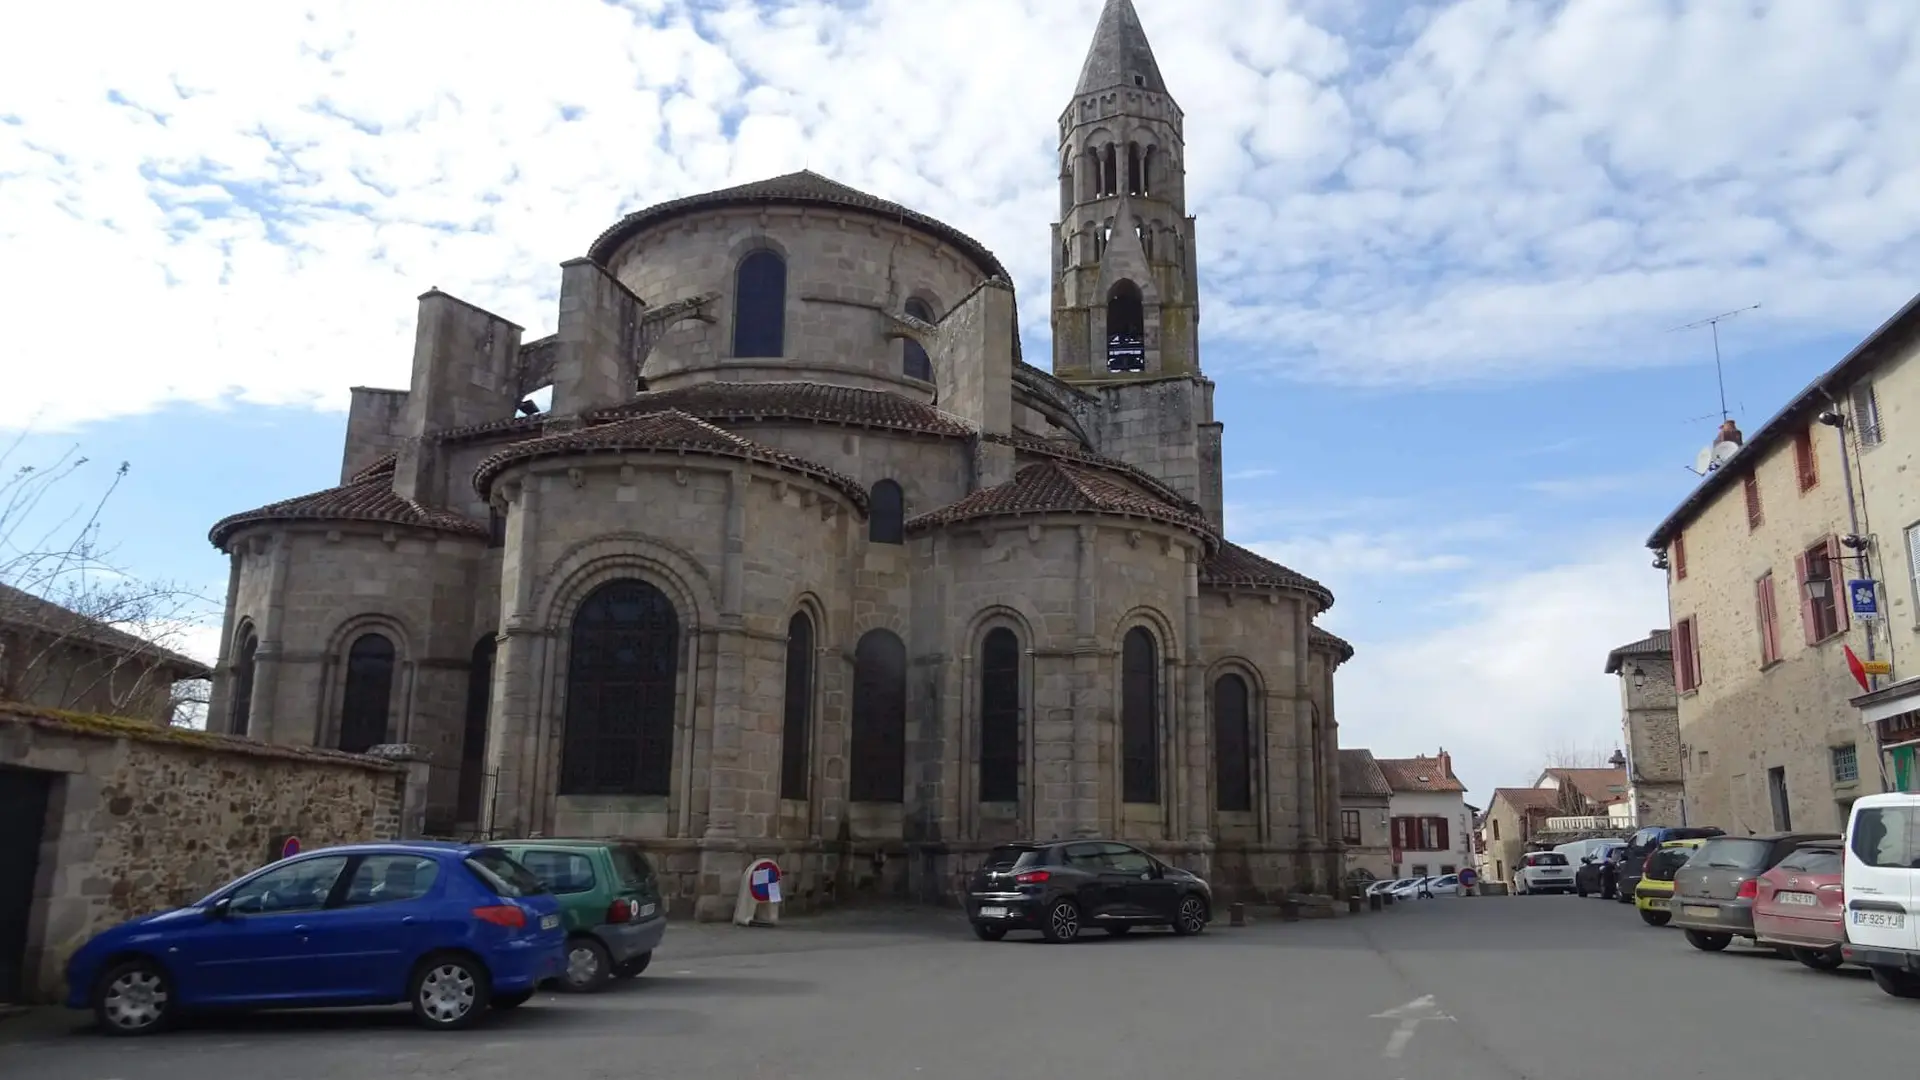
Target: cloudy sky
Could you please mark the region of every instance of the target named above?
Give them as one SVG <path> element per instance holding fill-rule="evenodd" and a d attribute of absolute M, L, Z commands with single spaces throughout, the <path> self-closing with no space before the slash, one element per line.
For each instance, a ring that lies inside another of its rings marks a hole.
<path fill-rule="evenodd" d="M 1398 756 L 1447 746 L 1482 806 L 1492 786 L 1527 783 L 1549 750 L 1617 743 L 1617 688 L 1600 671 L 1606 650 L 1666 623 L 1663 584 L 1641 542 L 1694 481 L 1685 470 L 1720 419 L 1709 336 L 1673 327 L 1758 303 L 1722 328 L 1730 409 L 1749 431 L 1912 294 L 1920 249 L 1920 5 L 1859 0 L 1469 0 L 1416 4 L 1338 0 L 1136 0 L 1168 83 L 1187 116 L 1190 207 L 1200 220 L 1204 356 L 1227 428 L 1229 526 L 1234 537 L 1329 583 L 1341 598 L 1324 623 L 1360 648 L 1338 687 L 1343 742 Z M 79 506 L 131 461 L 102 526 L 132 570 L 224 589 L 225 570 L 204 532 L 221 514 L 329 485 L 337 476 L 347 387 L 407 385 L 415 296 L 434 285 L 547 333 L 554 323 L 558 268 L 622 213 L 660 200 L 806 167 L 946 219 L 989 245 L 1016 274 L 1029 357 L 1049 356 L 1046 269 L 1055 196 L 1053 128 L 1077 77 L 1099 0 L 629 1 L 151 4 L 114 1 L 23 8 L 0 41 L 0 301 L 11 386 L 0 424 L 18 436 L 8 469 L 78 447 L 93 460 L 42 512 Z"/>

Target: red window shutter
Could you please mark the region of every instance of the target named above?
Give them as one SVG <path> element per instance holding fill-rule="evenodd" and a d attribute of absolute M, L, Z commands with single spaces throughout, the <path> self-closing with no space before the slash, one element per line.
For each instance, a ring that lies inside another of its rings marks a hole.
<path fill-rule="evenodd" d="M 1779 658 L 1775 612 L 1774 585 L 1772 573 L 1761 577 L 1756 583 L 1756 609 L 1761 648 L 1761 666 L 1769 665 Z"/>
<path fill-rule="evenodd" d="M 1690 689 L 1687 676 L 1688 667 L 1686 638 L 1688 633 L 1685 619 L 1674 625 L 1672 639 L 1672 656 L 1674 668 L 1674 677 L 1676 688 L 1683 692 Z"/>
<path fill-rule="evenodd" d="M 1437 827 L 1437 844 L 1435 850 L 1444 851 L 1450 849 L 1449 822 L 1445 817 L 1435 819 Z"/>
<path fill-rule="evenodd" d="M 1757 480 L 1757 474 L 1750 471 L 1742 478 L 1750 530 L 1758 528 L 1763 522 L 1764 518 L 1760 491 Z"/>
<path fill-rule="evenodd" d="M 1795 556 L 1796 576 L 1805 644 L 1813 646 L 1819 639 L 1818 621 L 1815 612 L 1815 606 L 1807 587 L 1809 568 L 1805 553 Z"/>
<path fill-rule="evenodd" d="M 1837 537 L 1829 536 L 1826 542 L 1829 568 L 1831 578 L 1830 595 L 1834 598 L 1836 627 L 1844 633 L 1850 626 L 1851 595 L 1847 585 L 1846 566 Z"/>
<path fill-rule="evenodd" d="M 1698 688 L 1703 682 L 1703 675 L 1700 646 L 1697 627 L 1697 619 L 1690 616 L 1687 621 L 1688 629 L 1688 640 L 1690 659 L 1690 675 L 1693 688 Z"/>
<path fill-rule="evenodd" d="M 1674 534 L 1672 546 L 1672 562 L 1676 580 L 1684 580 L 1687 576 L 1687 565 L 1684 532 Z"/>

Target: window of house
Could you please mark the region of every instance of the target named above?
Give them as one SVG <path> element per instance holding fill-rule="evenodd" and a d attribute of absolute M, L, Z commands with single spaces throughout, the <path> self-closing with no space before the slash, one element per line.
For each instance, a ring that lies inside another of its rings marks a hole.
<path fill-rule="evenodd" d="M 736 276 L 734 351 L 736 357 L 781 357 L 784 350 L 784 320 L 786 303 L 787 269 L 785 261 L 774 251 L 760 250 L 750 254 L 740 263 Z"/>
<path fill-rule="evenodd" d="M 1803 627 L 1807 644 L 1815 644 L 1834 636 L 1846 628 L 1845 614 L 1838 601 L 1845 589 L 1844 575 L 1835 540 L 1831 536 L 1808 549 L 1797 557 L 1798 576 L 1801 584 Z"/>
<path fill-rule="evenodd" d="M 1492 839 L 1496 841 L 1501 840 L 1500 824 L 1498 820 L 1492 820 L 1490 824 Z"/>
<path fill-rule="evenodd" d="M 783 799 L 804 800 L 808 798 L 808 790 L 813 687 L 814 632 L 813 622 L 806 612 L 797 612 L 790 618 L 786 653 L 780 794 Z"/>
<path fill-rule="evenodd" d="M 1782 831 L 1791 830 L 1792 826 L 1789 795 L 1784 767 L 1773 767 L 1768 769 L 1768 787 L 1775 829 Z"/>
<path fill-rule="evenodd" d="M 1123 800 L 1128 803 L 1155 803 L 1159 801 L 1158 778 L 1158 668 L 1157 645 L 1148 629 L 1136 626 L 1128 631 L 1123 641 L 1121 738 Z"/>
<path fill-rule="evenodd" d="M 1756 614 L 1761 650 L 1761 665 L 1765 668 L 1781 659 L 1778 637 L 1776 602 L 1773 576 L 1770 570 L 1756 581 Z"/>
<path fill-rule="evenodd" d="M 1742 477 L 1748 522 L 1750 530 L 1756 529 L 1764 522 L 1764 517 L 1759 486 L 1756 472 L 1750 471 Z"/>
<path fill-rule="evenodd" d="M 1216 806 L 1219 811 L 1245 812 L 1253 809 L 1248 685 L 1238 674 L 1227 674 L 1217 680 L 1214 693 L 1214 739 Z"/>
<path fill-rule="evenodd" d="M 906 648 L 900 637 L 885 629 L 875 629 L 862 636 L 856 646 L 852 711 L 849 797 L 853 802 L 900 803 L 904 799 L 906 684 Z"/>
<path fill-rule="evenodd" d="M 1905 533 L 1906 546 L 1909 562 L 1909 574 L 1914 596 L 1916 618 L 1920 618 L 1920 522 L 1906 528 Z"/>
<path fill-rule="evenodd" d="M 1870 381 L 1863 381 L 1854 387 L 1851 395 L 1852 409 L 1852 422 L 1859 444 L 1863 447 L 1877 446 L 1882 440 L 1882 431 L 1875 389 Z"/>
<path fill-rule="evenodd" d="M 1672 637 L 1676 687 L 1682 693 L 1694 690 L 1700 686 L 1702 677 L 1695 616 L 1688 616 L 1674 625 Z"/>
<path fill-rule="evenodd" d="M 1351 845 L 1358 845 L 1362 842 L 1361 819 L 1361 812 L 1357 810 L 1341 810 L 1341 832 L 1343 843 Z"/>
<path fill-rule="evenodd" d="M 1856 743 L 1830 748 L 1832 779 L 1835 784 L 1851 783 L 1859 781 L 1859 769 Z"/>
<path fill-rule="evenodd" d="M 1673 570 L 1676 580 L 1684 580 L 1687 576 L 1687 561 L 1684 532 L 1674 534 L 1671 549 L 1671 559 Z"/>
<path fill-rule="evenodd" d="M 1817 460 L 1811 426 L 1797 432 L 1794 442 L 1794 461 L 1799 490 L 1804 493 L 1814 488 L 1818 482 Z"/>
<path fill-rule="evenodd" d="M 904 497 L 900 484 L 890 479 L 884 479 L 874 484 L 869 495 L 869 539 L 871 543 L 898 545 L 904 543 Z"/>
<path fill-rule="evenodd" d="M 349 648 L 342 705 L 338 748 L 349 753 L 362 753 L 374 746 L 387 742 L 387 738 L 395 661 L 395 650 L 391 641 L 380 633 L 367 633 L 358 637 Z"/>
<path fill-rule="evenodd" d="M 1424 817 L 1419 819 L 1419 850 L 1441 851 L 1450 849 L 1449 832 L 1449 823 L 1445 817 Z"/>
<path fill-rule="evenodd" d="M 663 796 L 669 794 L 680 638 L 679 616 L 670 599 L 652 582 L 623 578 L 603 584 L 590 593 L 575 614 L 570 634 L 558 794 L 567 795 Z"/>
<path fill-rule="evenodd" d="M 1698 753 L 1698 767 L 1700 771 L 1705 771 L 1709 768 L 1710 762 L 1709 752 L 1701 749 Z"/>
<path fill-rule="evenodd" d="M 979 773 L 979 801 L 984 802 L 1017 802 L 1019 797 L 1021 686 L 1021 649 L 1016 633 L 1005 627 L 996 627 L 984 637 L 981 652 L 981 725 Z"/>
<path fill-rule="evenodd" d="M 1417 878 L 1423 878 L 1429 876 L 1429 868 L 1427 864 L 1414 864 L 1410 869 L 1411 876 Z"/>
<path fill-rule="evenodd" d="M 923 346 L 916 340 L 906 337 L 903 341 L 903 373 L 909 377 L 930 382 L 933 377 L 930 357 Z M 931 325 L 936 321 L 930 305 L 924 300 L 917 297 L 908 300 L 904 307 L 905 315 Z"/>

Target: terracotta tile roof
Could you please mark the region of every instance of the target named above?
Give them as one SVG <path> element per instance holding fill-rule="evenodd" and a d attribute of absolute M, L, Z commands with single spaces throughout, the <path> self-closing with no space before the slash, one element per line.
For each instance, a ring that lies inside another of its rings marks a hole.
<path fill-rule="evenodd" d="M 32 634 L 48 635 L 57 640 L 85 642 L 101 650 L 133 657 L 150 657 L 156 664 L 173 670 L 178 678 L 207 678 L 213 673 L 207 665 L 114 626 L 13 586 L 0 584 L 0 627 L 11 627 Z"/>
<path fill-rule="evenodd" d="M 810 205 L 853 210 L 908 225 L 959 249 L 969 257 L 984 276 L 1013 280 L 1003 265 L 983 244 L 952 227 L 901 205 L 874 196 L 807 170 L 728 188 L 684 197 L 631 213 L 601 234 L 588 249 L 588 257 L 605 265 L 627 239 L 647 229 L 680 216 L 729 207 L 764 205 Z"/>
<path fill-rule="evenodd" d="M 1603 806 L 1622 801 L 1628 797 L 1626 768 L 1548 768 L 1544 773 L 1571 785 L 1580 794 L 1596 805 Z"/>
<path fill-rule="evenodd" d="M 1322 613 L 1333 605 L 1334 597 L 1330 590 L 1320 583 L 1231 542 L 1223 542 L 1217 552 L 1201 566 L 1200 579 L 1202 585 L 1268 587 L 1303 591 L 1318 599 Z"/>
<path fill-rule="evenodd" d="M 1199 516 L 1137 491 L 1091 470 L 1050 460 L 1024 466 L 1011 481 L 972 493 L 956 502 L 917 517 L 905 523 L 909 533 L 984 518 L 1057 513 L 1088 513 L 1142 518 L 1193 530 L 1213 541 L 1212 529 Z"/>
<path fill-rule="evenodd" d="M 1091 465 L 1105 471 L 1120 473 L 1158 495 L 1162 500 L 1198 516 L 1202 513 L 1199 505 L 1139 468 L 1118 460 L 1102 456 L 1083 447 L 1065 442 L 1040 438 L 1024 433 L 1014 433 L 1008 435 L 990 434 L 982 437 L 985 441 L 1011 445 L 1020 453 Z"/>
<path fill-rule="evenodd" d="M 1392 794 L 1392 789 L 1369 749 L 1343 749 L 1338 750 L 1339 780 L 1339 793 L 1344 796 L 1386 796 Z"/>
<path fill-rule="evenodd" d="M 1328 649 L 1340 655 L 1341 663 L 1351 659 L 1355 651 L 1353 646 L 1340 637 L 1313 625 L 1309 630 L 1309 639 L 1310 647 Z"/>
<path fill-rule="evenodd" d="M 397 454 L 388 454 L 377 459 L 355 473 L 349 478 L 348 483 L 356 483 L 380 476 L 393 477 L 397 467 Z"/>
<path fill-rule="evenodd" d="M 434 508 L 401 497 L 393 491 L 391 471 L 374 473 L 369 470 L 362 472 L 367 478 L 226 517 L 215 524 L 208 535 L 214 546 L 223 550 L 234 532 L 245 526 L 270 522 L 303 521 L 343 521 L 383 523 L 484 538 L 490 533 L 487 525 L 451 511 Z"/>
<path fill-rule="evenodd" d="M 1417 756 L 1405 759 L 1375 759 L 1394 792 L 1459 792 L 1464 793 L 1467 789 L 1438 757 Z"/>
<path fill-rule="evenodd" d="M 443 445 L 479 440 L 501 435 L 513 435 L 538 436 L 544 429 L 550 417 L 544 414 L 532 416 L 517 415 L 434 432 L 432 438 Z"/>
<path fill-rule="evenodd" d="M 1604 674 L 1618 674 L 1627 659 L 1634 657 L 1671 657 L 1671 633 L 1670 629 L 1657 629 L 1650 632 L 1649 636 L 1636 642 L 1618 647 L 1609 652 Z"/>
<path fill-rule="evenodd" d="M 843 491 L 863 515 L 867 507 L 867 493 L 856 481 L 842 474 L 802 458 L 751 441 L 686 413 L 670 410 L 614 419 L 507 445 L 484 459 L 475 471 L 474 488 L 485 498 L 495 476 L 513 464 L 542 457 L 630 451 L 660 451 L 712 455 L 753 461 L 819 479 Z"/>
<path fill-rule="evenodd" d="M 776 419 L 795 419 L 961 438 L 972 437 L 975 428 L 957 416 L 891 392 L 814 382 L 789 381 L 785 382 L 707 382 L 666 390 L 642 392 L 632 401 L 594 413 L 593 418 L 613 418 L 673 409 L 714 423 Z"/>
<path fill-rule="evenodd" d="M 1497 788 L 1494 792 L 1494 802 L 1504 801 L 1510 806 L 1520 811 L 1550 811 L 1559 809 L 1558 793 L 1552 789 L 1532 788 Z M 1492 806 L 1490 802 L 1489 813 Z"/>

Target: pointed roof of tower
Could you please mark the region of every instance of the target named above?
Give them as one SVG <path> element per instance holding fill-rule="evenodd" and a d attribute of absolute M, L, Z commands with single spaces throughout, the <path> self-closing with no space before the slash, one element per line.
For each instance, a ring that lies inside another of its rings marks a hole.
<path fill-rule="evenodd" d="M 1120 86 L 1138 86 L 1153 93 L 1166 94 L 1167 89 L 1137 13 L 1131 0 L 1108 0 L 1101 14 L 1075 93 L 1080 96 Z"/>

